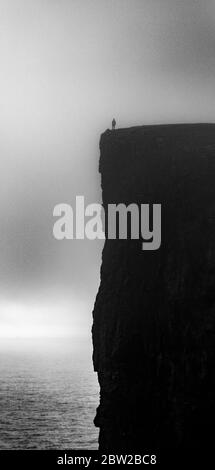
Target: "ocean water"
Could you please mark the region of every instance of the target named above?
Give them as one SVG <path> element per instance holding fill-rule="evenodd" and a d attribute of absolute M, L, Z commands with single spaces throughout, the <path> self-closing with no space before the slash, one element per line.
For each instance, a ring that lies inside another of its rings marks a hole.
<path fill-rule="evenodd" d="M 98 402 L 98 385 L 96 375 L 93 371 L 91 356 L 92 352 L 92 345 L 85 340 L 75 341 L 71 339 L 57 340 L 20 340 L 3 341 L 0 347 L 0 449 L 96 449 L 98 440 L 98 430 L 94 427 L 93 420 Z"/>

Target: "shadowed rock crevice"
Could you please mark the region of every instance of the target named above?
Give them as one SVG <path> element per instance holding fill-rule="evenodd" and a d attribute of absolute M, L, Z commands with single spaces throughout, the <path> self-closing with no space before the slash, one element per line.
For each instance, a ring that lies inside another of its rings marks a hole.
<path fill-rule="evenodd" d="M 94 308 L 93 321 L 94 368 L 97 372 L 101 391 L 100 403 L 94 423 L 100 427 L 99 445 L 101 450 L 131 450 L 155 446 L 177 448 L 214 443 L 210 425 L 214 425 L 215 415 L 215 372 L 215 237 L 215 125 L 183 125 L 147 126 L 105 132 L 100 139 L 100 162 L 101 184 L 104 209 L 110 203 L 160 203 L 162 207 L 162 243 L 159 251 L 141 251 L 141 240 L 106 240 L 102 254 L 101 281 Z"/>

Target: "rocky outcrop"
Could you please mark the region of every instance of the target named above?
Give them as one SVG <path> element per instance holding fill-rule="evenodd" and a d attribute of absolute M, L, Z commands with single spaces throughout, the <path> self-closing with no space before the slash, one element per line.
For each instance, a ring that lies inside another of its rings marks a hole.
<path fill-rule="evenodd" d="M 94 367 L 97 372 L 101 393 L 95 423 L 100 429 L 99 445 L 101 450 L 112 451 L 169 447 L 176 448 L 213 443 L 213 435 L 211 431 L 215 418 L 215 233 L 215 125 L 184 125 L 146 126 L 105 132 L 100 138 L 100 167 L 103 203 L 106 210 L 108 203 L 162 203 L 162 241 L 160 249 L 155 251 L 141 251 L 139 240 L 106 240 L 102 254 L 101 281 L 93 313 L 93 355 Z"/>

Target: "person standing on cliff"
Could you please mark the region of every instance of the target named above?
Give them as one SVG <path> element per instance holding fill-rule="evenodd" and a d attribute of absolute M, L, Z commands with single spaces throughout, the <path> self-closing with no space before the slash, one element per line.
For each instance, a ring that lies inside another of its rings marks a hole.
<path fill-rule="evenodd" d="M 116 121 L 115 118 L 113 118 L 112 123 L 112 130 L 115 130 L 116 125 Z"/>

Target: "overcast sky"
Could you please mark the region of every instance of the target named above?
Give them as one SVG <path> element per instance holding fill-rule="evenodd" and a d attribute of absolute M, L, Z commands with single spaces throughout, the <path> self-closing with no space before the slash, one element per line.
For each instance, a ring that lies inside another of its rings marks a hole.
<path fill-rule="evenodd" d="M 85 241 L 57 241 L 52 237 L 53 208 L 57 203 L 65 202 L 74 205 L 76 195 L 84 195 L 87 202 L 100 202 L 100 179 L 97 171 L 99 154 L 98 150 L 99 136 L 109 126 L 114 115 L 119 127 L 164 122 L 215 121 L 215 2 L 211 0 L 0 0 L 0 212 L 0 336 L 78 333 L 87 333 L 91 325 L 91 312 L 98 286 L 102 243 Z"/>

